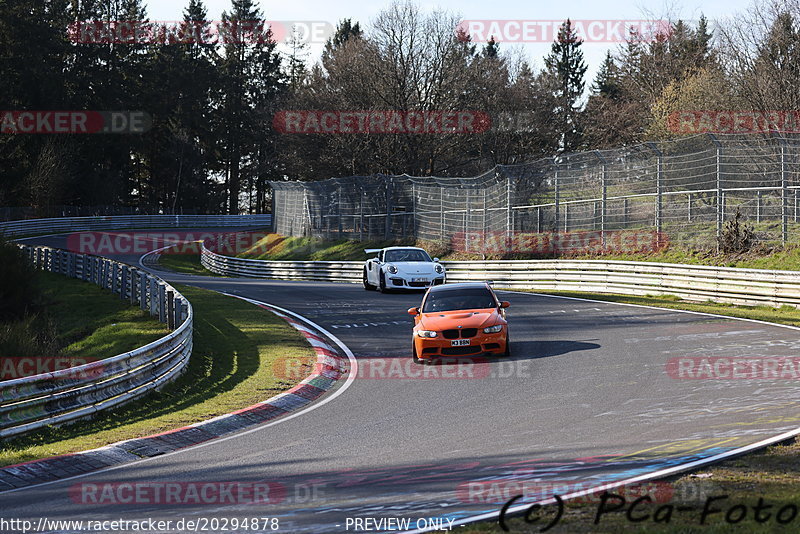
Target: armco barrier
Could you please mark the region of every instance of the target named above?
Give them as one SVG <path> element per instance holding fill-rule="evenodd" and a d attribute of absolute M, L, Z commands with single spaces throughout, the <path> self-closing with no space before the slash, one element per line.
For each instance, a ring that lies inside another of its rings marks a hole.
<path fill-rule="evenodd" d="M 19 245 L 36 268 L 87 281 L 109 290 L 156 317 L 172 330 L 169 334 L 140 348 L 110 358 L 63 370 L 0 382 L 0 439 L 23 434 L 39 428 L 84 418 L 106 409 L 126 403 L 166 384 L 181 374 L 189 360 L 192 348 L 193 311 L 189 302 L 169 284 L 157 277 L 126 264 L 95 256 L 83 255 L 48 247 Z"/>
<path fill-rule="evenodd" d="M 114 216 L 74 217 L 10 221 L 0 223 L 0 233 L 10 237 L 16 237 L 65 232 L 75 232 L 105 230 L 122 230 L 156 228 L 209 228 L 232 227 L 255 227 L 264 228 L 271 227 L 272 221 L 272 215 L 268 214 L 258 215 L 148 215 Z"/>
<path fill-rule="evenodd" d="M 800 307 L 800 272 L 643 262 L 588 260 L 499 260 L 495 261 L 465 261 L 443 262 L 447 270 L 447 282 L 458 282 L 492 280 L 500 287 L 515 289 L 528 289 L 632 294 L 637 295 L 673 295 L 690 300 L 708 300 L 737 304 Z M 354 261 L 344 262 L 311 261 L 303 262 L 252 260 L 218 255 L 203 247 L 201 261 L 206 268 L 218 274 L 282 279 L 357 282 L 361 281 L 363 262 Z"/>

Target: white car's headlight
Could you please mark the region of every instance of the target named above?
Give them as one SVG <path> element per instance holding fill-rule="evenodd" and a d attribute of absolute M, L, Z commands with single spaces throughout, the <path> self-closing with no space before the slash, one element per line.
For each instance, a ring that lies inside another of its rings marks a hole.
<path fill-rule="evenodd" d="M 497 333 L 501 331 L 502 329 L 503 324 L 499 324 L 494 326 L 488 327 L 483 329 L 484 333 L 490 334 L 493 333 Z"/>
<path fill-rule="evenodd" d="M 389 264 L 388 266 L 387 264 L 386 270 L 391 274 L 397 274 L 398 270 L 396 266 Z"/>
<path fill-rule="evenodd" d="M 438 264 L 436 264 L 435 267 L 435 271 L 440 274 L 444 273 L 444 268 L 442 265 Z"/>
<path fill-rule="evenodd" d="M 435 331 L 423 330 L 418 330 L 417 333 L 418 336 L 424 338 L 433 338 L 437 337 L 437 332 Z"/>

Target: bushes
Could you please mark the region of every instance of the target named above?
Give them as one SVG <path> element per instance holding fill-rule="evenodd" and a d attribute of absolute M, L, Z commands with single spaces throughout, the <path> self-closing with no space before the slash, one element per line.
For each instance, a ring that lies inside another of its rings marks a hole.
<path fill-rule="evenodd" d="M 718 246 L 720 251 L 724 253 L 735 253 L 746 252 L 750 250 L 756 242 L 756 236 L 752 225 L 741 222 L 741 213 L 737 207 L 736 215 L 733 220 L 726 222 L 718 239 Z"/>

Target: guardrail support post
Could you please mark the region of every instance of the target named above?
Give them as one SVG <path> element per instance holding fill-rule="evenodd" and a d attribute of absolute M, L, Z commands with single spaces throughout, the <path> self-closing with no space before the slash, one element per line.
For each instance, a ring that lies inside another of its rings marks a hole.
<path fill-rule="evenodd" d="M 136 305 L 137 301 L 137 297 L 136 292 L 138 286 L 137 281 L 137 274 L 142 274 L 135 269 L 131 267 L 129 268 L 130 276 L 130 286 L 129 301 L 131 305 Z"/>
<path fill-rule="evenodd" d="M 140 285 L 139 292 L 140 310 L 147 310 L 147 287 L 148 279 L 149 275 L 142 271 L 140 271 L 140 275 L 139 284 Z"/>
<path fill-rule="evenodd" d="M 157 290 L 158 294 L 157 298 L 158 304 L 158 313 L 159 321 L 163 323 L 167 323 L 166 312 L 166 303 L 165 286 L 160 283 L 157 286 Z"/>
<path fill-rule="evenodd" d="M 173 331 L 175 327 L 175 309 L 174 292 L 170 290 L 166 290 L 166 317 L 168 328 Z"/>
<path fill-rule="evenodd" d="M 127 296 L 128 282 L 128 267 L 122 267 L 118 270 L 120 270 L 121 279 L 120 282 L 120 291 L 119 295 L 121 299 L 125 300 Z"/>
<path fill-rule="evenodd" d="M 111 289 L 112 293 L 117 293 L 119 288 L 118 287 L 118 279 L 117 281 L 118 273 L 118 267 L 116 263 L 111 264 Z"/>
<path fill-rule="evenodd" d="M 149 305 L 150 309 L 150 315 L 155 317 L 158 313 L 158 287 L 156 280 L 152 277 L 150 277 Z"/>
<path fill-rule="evenodd" d="M 180 325 L 182 322 L 183 302 L 180 297 L 174 297 L 174 304 L 173 325 L 173 329 Z"/>

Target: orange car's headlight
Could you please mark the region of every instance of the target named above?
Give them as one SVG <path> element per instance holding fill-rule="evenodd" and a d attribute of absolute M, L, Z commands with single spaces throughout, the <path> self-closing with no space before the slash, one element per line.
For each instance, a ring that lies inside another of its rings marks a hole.
<path fill-rule="evenodd" d="M 499 324 L 494 326 L 488 327 L 483 329 L 483 332 L 488 334 L 501 332 L 503 324 Z"/>
<path fill-rule="evenodd" d="M 418 330 L 417 333 L 418 336 L 424 338 L 433 338 L 437 337 L 437 332 L 435 331 L 423 330 Z"/>

